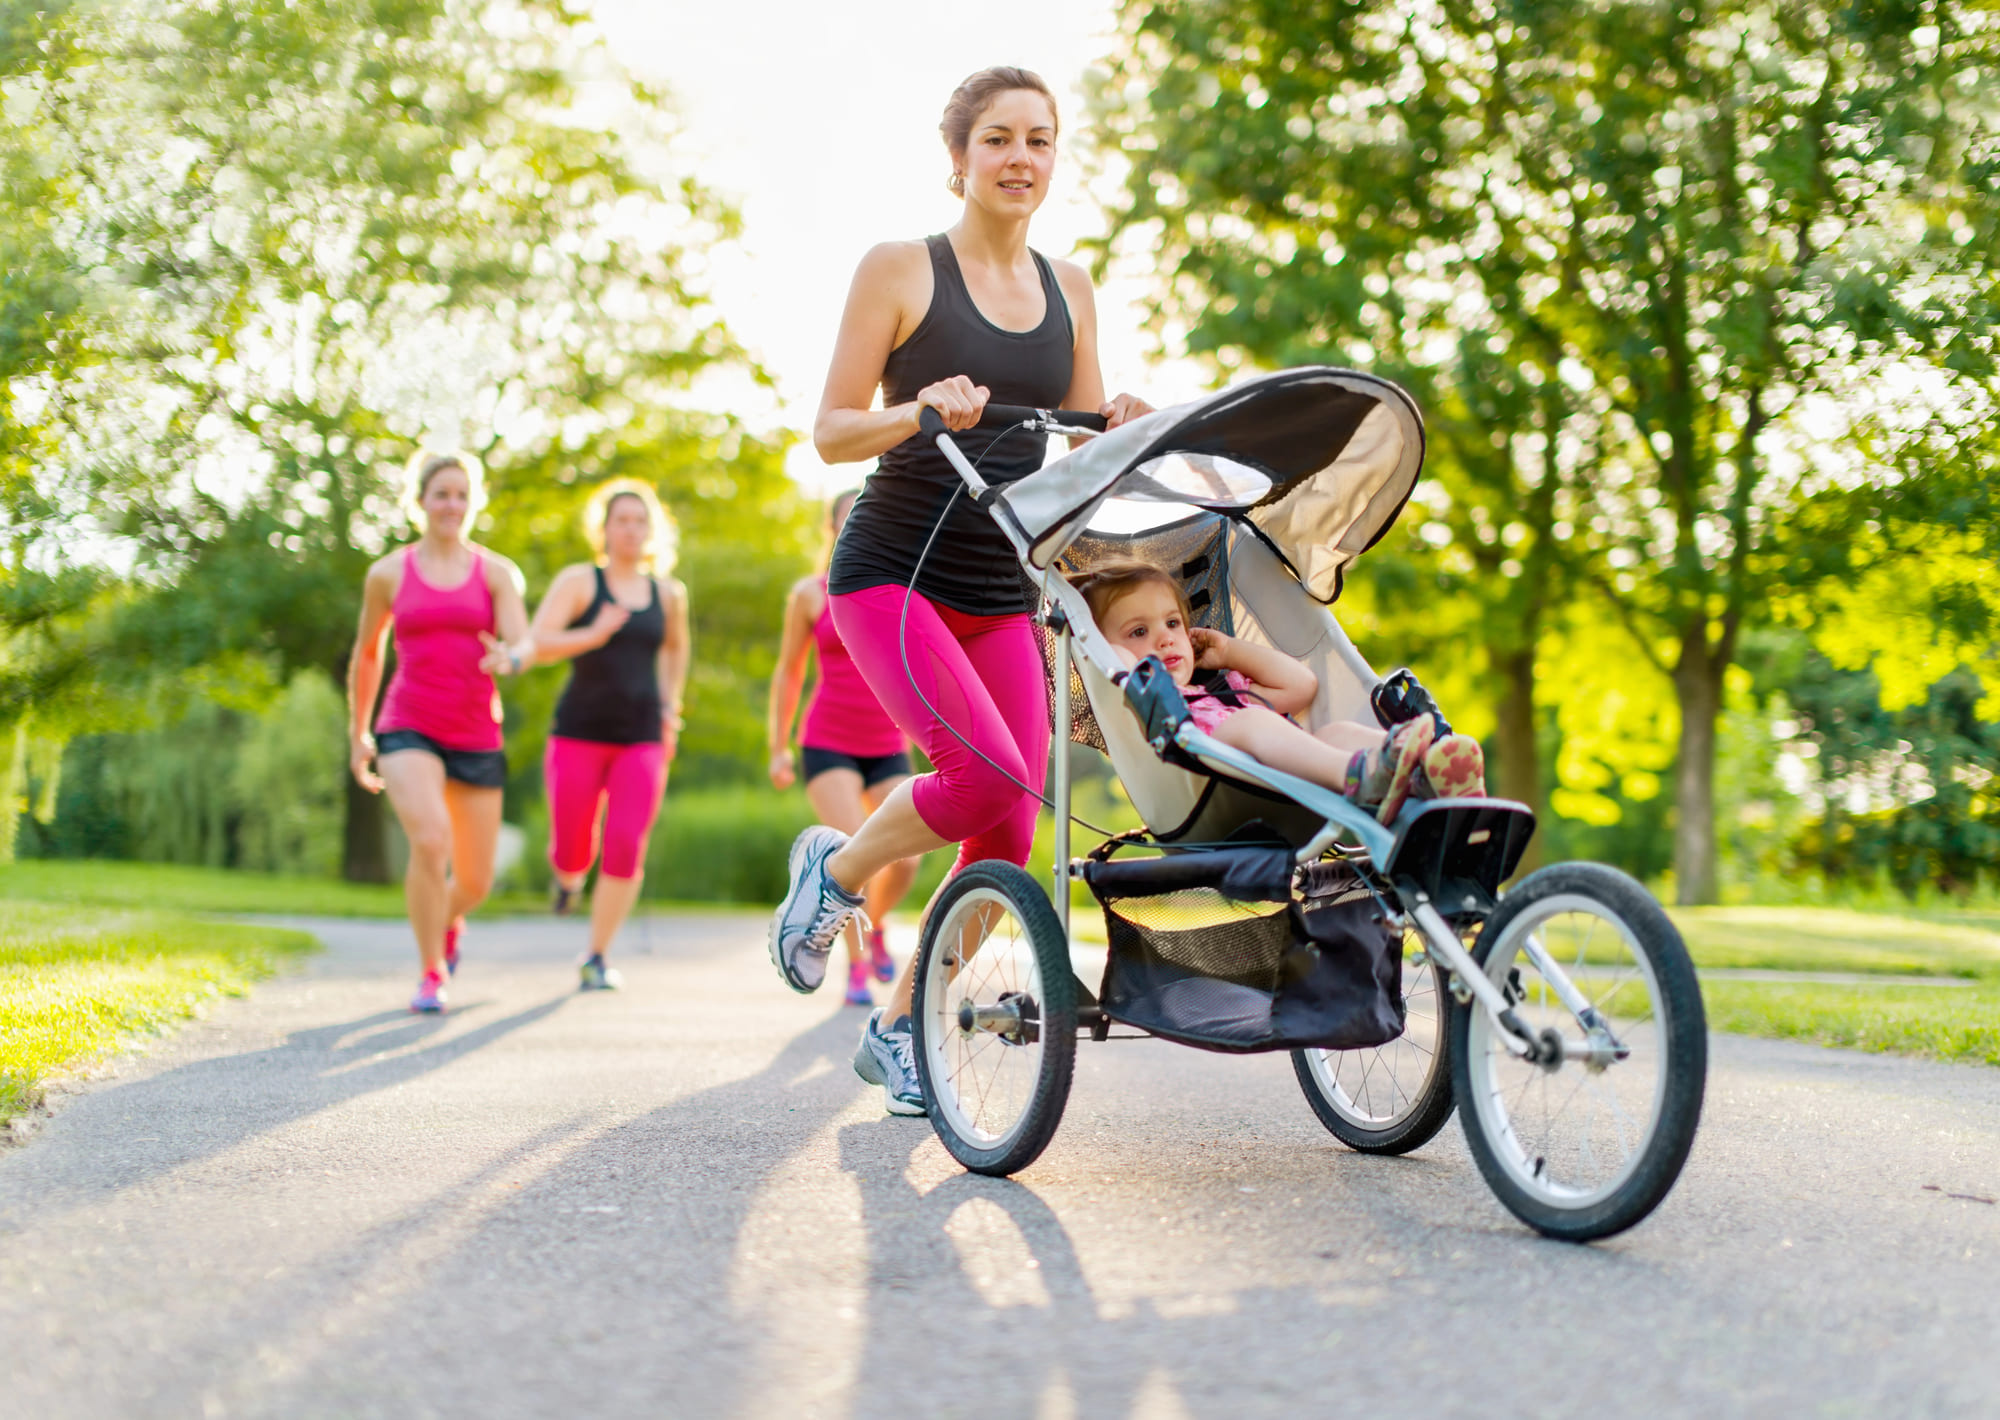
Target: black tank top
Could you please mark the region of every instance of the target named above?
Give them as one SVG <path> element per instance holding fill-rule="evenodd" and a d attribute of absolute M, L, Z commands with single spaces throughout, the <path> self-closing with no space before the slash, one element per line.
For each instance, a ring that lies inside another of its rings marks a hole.
<path fill-rule="evenodd" d="M 966 492 L 950 501 L 962 482 L 930 439 L 918 434 L 884 453 L 849 514 L 829 565 L 828 592 L 841 595 L 880 585 L 912 585 L 929 600 L 964 613 L 983 616 L 1019 612 L 1027 608 L 1032 591 L 1004 534 Z M 886 360 L 882 383 L 885 408 L 912 401 L 923 387 L 957 374 L 989 389 L 990 402 L 1046 408 L 1059 407 L 1071 384 L 1074 338 L 1068 307 L 1049 262 L 1032 251 L 1047 303 L 1044 318 L 1033 331 L 1006 332 L 984 318 L 972 301 L 948 238 L 939 234 L 926 239 L 933 270 L 933 296 L 919 328 Z M 988 483 L 1008 483 L 1040 468 L 1046 459 L 1047 438 L 1039 433 L 972 429 L 952 437 Z M 951 510 L 919 572 L 917 560 L 948 502 Z"/>
<path fill-rule="evenodd" d="M 661 717 L 662 707 L 656 658 L 665 636 L 665 615 L 656 579 L 649 578 L 653 593 L 646 609 L 633 613 L 603 645 L 574 657 L 570 676 L 555 709 L 552 733 L 560 737 L 613 744 L 657 743 L 662 737 Z M 568 630 L 589 626 L 601 607 L 614 601 L 602 568 L 594 568 L 595 596 Z"/>

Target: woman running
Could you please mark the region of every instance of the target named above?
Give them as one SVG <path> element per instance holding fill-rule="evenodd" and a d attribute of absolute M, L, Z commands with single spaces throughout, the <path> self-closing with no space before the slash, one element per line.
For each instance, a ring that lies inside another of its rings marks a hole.
<path fill-rule="evenodd" d="M 467 526 L 484 502 L 482 466 L 471 454 L 419 452 L 409 463 L 404 506 L 420 538 L 375 562 L 366 573 L 362 610 L 349 664 L 351 773 L 369 793 L 386 790 L 411 847 L 404 891 L 423 971 L 411 1011 L 443 1012 L 446 976 L 456 970 L 465 914 L 482 902 L 491 887 L 506 771 L 501 732 L 501 705 L 486 652 L 494 632 L 518 640 L 528 629 L 520 573 L 509 560 L 466 540 Z M 393 627 L 398 662 L 371 735 L 369 725 L 382 679 L 384 646 Z M 519 670 L 520 661 L 509 659 L 497 669 Z"/>
<path fill-rule="evenodd" d="M 790 591 L 778 664 L 771 683 L 769 711 L 770 777 L 775 788 L 788 789 L 797 777 L 790 737 L 810 654 L 817 646 L 820 674 L 800 732 L 806 794 L 820 822 L 850 835 L 912 772 L 903 732 L 881 707 L 843 645 L 830 617 L 824 573 L 802 578 Z M 869 880 L 865 893 L 867 960 L 863 960 L 850 934 L 846 1004 L 872 1006 L 869 973 L 886 983 L 895 977 L 882 923 L 915 882 L 917 859 L 898 859 Z M 829 510 L 828 546 L 836 542 L 857 494 L 851 490 L 836 497 Z"/>
<path fill-rule="evenodd" d="M 616 989 L 622 977 L 605 963 L 613 941 L 635 904 L 644 878 L 645 850 L 675 751 L 690 649 L 685 588 L 672 577 L 679 531 L 650 486 L 635 479 L 619 478 L 602 485 L 586 503 L 582 524 L 597 560 L 562 568 L 536 612 L 527 645 L 498 649 L 495 656 L 524 662 L 573 660 L 570 677 L 557 704 L 544 762 L 557 914 L 566 913 L 601 851 L 601 868 L 592 898 L 590 951 L 580 965 L 581 989 Z"/>
<path fill-rule="evenodd" d="M 852 837 L 826 825 L 805 831 L 791 850 L 791 886 L 772 923 L 769 950 L 783 978 L 797 991 L 819 987 L 833 939 L 862 904 L 862 888 L 889 863 L 959 843 L 958 867 L 990 857 L 1026 863 L 1048 758 L 1050 726 L 1041 658 L 1028 612 L 1029 587 L 1002 532 L 963 492 L 959 477 L 917 426 L 921 408 L 935 408 L 989 482 L 1005 484 L 1042 466 L 1047 444 L 1041 435 L 973 430 L 986 403 L 1100 409 L 1114 428 L 1150 408 L 1129 394 L 1104 402 L 1092 288 L 1080 267 L 1047 259 L 1027 246 L 1029 221 L 1047 194 L 1055 159 L 1058 115 L 1046 84 L 1027 70 L 995 67 L 973 75 L 954 92 L 939 126 L 954 167 L 948 186 L 965 201 L 962 219 L 944 235 L 877 246 L 863 258 L 851 287 L 813 434 L 818 452 L 830 464 L 880 457 L 842 532 L 829 569 L 829 603 L 840 638 L 884 707 L 937 768 L 897 787 Z M 865 1080 L 883 1085 L 891 1112 L 920 1115 L 925 1109 L 910 1046 L 911 969 L 906 967 L 887 1006 L 872 1016 L 854 1063 Z"/>

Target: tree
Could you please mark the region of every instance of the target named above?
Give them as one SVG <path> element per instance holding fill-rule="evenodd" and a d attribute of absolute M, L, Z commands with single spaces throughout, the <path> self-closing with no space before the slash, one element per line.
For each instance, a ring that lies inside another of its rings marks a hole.
<path fill-rule="evenodd" d="M 735 235 L 736 215 L 674 169 L 672 122 L 659 97 L 622 73 L 591 28 L 556 0 L 480 5 L 458 0 L 260 0 L 219 8 L 175 2 L 68 12 L 58 21 L 78 62 L 43 75 L 41 130 L 78 187 L 61 248 L 116 315 L 100 365 L 64 382 L 67 401 L 91 415 L 59 431 L 63 483 L 87 497 L 101 535 L 128 551 L 146 595 L 123 609 L 117 642 L 133 672 L 175 671 L 240 656 L 341 676 L 363 567 L 398 535 L 395 470 L 419 439 L 472 448 L 499 474 L 549 465 L 681 401 L 702 371 L 745 360 L 689 278 L 694 252 Z M 384 875 L 380 802 L 350 787 L 345 869 L 352 877 Z M 328 773 L 342 773 L 340 746 L 328 746 Z"/>
<path fill-rule="evenodd" d="M 1972 5 L 1844 7 L 1817 0 L 1692 5 L 1496 3 L 1460 7 L 1132 0 L 1105 92 L 1112 133 L 1132 164 L 1113 229 L 1162 233 L 1162 312 L 1187 324 L 1192 345 L 1294 353 L 1271 329 L 1303 331 L 1306 346 L 1329 348 L 1347 311 L 1369 320 L 1365 302 L 1339 301 L 1342 265 L 1437 383 L 1462 391 L 1479 371 L 1432 335 L 1441 320 L 1469 320 L 1547 402 L 1538 433 L 1573 449 L 1574 511 L 1555 486 L 1549 532 L 1568 524 L 1578 566 L 1644 657 L 1673 682 L 1678 708 L 1675 869 L 1682 902 L 1714 898 L 1714 732 L 1740 637 L 1798 551 L 1788 540 L 1801 506 L 1857 474 L 1822 457 L 1824 417 L 1894 370 L 1927 369 L 1947 381 L 1990 382 L 1995 129 L 1979 95 L 2000 59 L 2000 27 Z"/>

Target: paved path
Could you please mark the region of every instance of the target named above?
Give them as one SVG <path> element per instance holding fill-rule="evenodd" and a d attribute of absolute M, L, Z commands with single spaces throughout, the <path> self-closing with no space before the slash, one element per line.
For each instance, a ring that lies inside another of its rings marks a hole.
<path fill-rule="evenodd" d="M 1313 1121 L 1282 1058 L 1228 1059 L 1151 1042 L 1085 1046 L 1065 1127 L 1042 1162 L 1013 1183 L 960 1174 L 921 1121 L 888 1120 L 846 1067 L 859 1013 L 783 991 L 763 958 L 759 920 L 720 916 L 653 923 L 651 954 L 626 953 L 627 991 L 579 998 L 568 989 L 579 928 L 528 923 L 476 927 L 449 1018 L 413 1019 L 399 1009 L 413 976 L 400 927 L 323 923 L 332 950 L 307 970 L 231 1004 L 72 1100 L 34 1141 L 0 1156 L 0 1416 L 966 1416 L 1029 1417 L 1983 1415 L 2000 1412 L 2000 1207 L 1951 1195 L 2000 1195 L 2000 1072 L 1719 1039 L 1704 1129 L 1682 1186 L 1651 1222 L 1587 1249 L 1536 1239 L 1490 1200 L 1453 1127 L 1412 1159 L 1372 1160 L 1343 1150 Z"/>

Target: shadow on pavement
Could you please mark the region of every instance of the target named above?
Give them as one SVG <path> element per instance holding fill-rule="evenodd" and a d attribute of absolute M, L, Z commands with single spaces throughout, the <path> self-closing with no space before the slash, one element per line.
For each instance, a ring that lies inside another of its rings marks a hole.
<path fill-rule="evenodd" d="M 200 1060 L 145 1078 L 94 1090 L 65 1109 L 58 1125 L 85 1126 L 105 1113 L 151 1122 L 151 1133 L 131 1139 L 115 1154 L 97 1154 L 82 1162 L 62 1147 L 63 1128 L 10 1159 L 0 1158 L 0 1167 L 42 1175 L 33 1186 L 39 1210 L 92 1202 L 183 1167 L 223 1153 L 263 1133 L 372 1092 L 391 1088 L 449 1065 L 556 1012 L 575 994 L 567 990 L 544 1002 L 460 1032 L 457 1027 L 491 1005 L 477 1000 L 455 1008 L 450 1016 L 415 1016 L 404 1010 L 378 1011 L 346 1022 L 293 1032 L 278 1046 Z"/>

